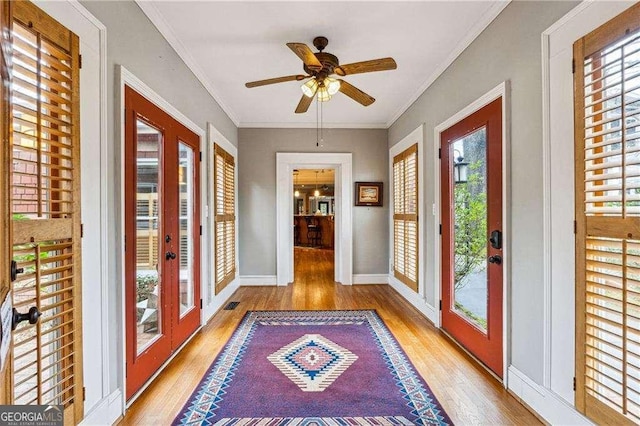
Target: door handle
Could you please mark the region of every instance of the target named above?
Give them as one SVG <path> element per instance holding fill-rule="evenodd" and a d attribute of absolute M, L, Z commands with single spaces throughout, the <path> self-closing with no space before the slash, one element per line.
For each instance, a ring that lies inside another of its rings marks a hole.
<path fill-rule="evenodd" d="M 176 258 L 176 253 L 169 251 L 167 251 L 165 255 L 165 259 L 167 260 L 171 260 Z"/>
<path fill-rule="evenodd" d="M 13 308 L 12 326 L 12 330 L 16 329 L 18 324 L 23 321 L 28 320 L 30 324 L 37 324 L 39 317 L 43 314 L 41 314 L 36 306 L 32 306 L 27 313 L 19 313 L 16 308 Z"/>
<path fill-rule="evenodd" d="M 17 275 L 22 273 L 24 272 L 24 268 L 18 268 L 17 266 L 17 262 L 13 260 L 11 261 L 10 270 L 10 277 L 12 282 L 16 280 L 17 279 Z"/>
<path fill-rule="evenodd" d="M 492 255 L 494 256 L 490 256 L 488 259 L 489 262 L 492 263 L 499 265 L 502 263 L 502 257 L 499 255 Z"/>

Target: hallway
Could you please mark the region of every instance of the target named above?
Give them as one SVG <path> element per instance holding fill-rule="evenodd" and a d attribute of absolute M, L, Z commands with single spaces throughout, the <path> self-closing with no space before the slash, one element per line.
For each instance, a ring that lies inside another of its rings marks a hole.
<path fill-rule="evenodd" d="M 241 302 L 235 310 L 222 310 L 202 329 L 147 390 L 135 401 L 119 424 L 124 425 L 157 424 L 170 424 L 221 349 L 230 337 L 247 310 L 272 310 L 375 309 L 406 352 L 416 368 L 425 379 L 455 424 L 463 425 L 478 424 L 539 424 L 538 420 L 494 379 L 453 344 L 428 321 L 387 285 L 367 285 L 345 286 L 333 282 L 333 251 L 319 249 L 297 248 L 295 252 L 295 283 L 286 287 L 241 287 L 229 300 Z"/>

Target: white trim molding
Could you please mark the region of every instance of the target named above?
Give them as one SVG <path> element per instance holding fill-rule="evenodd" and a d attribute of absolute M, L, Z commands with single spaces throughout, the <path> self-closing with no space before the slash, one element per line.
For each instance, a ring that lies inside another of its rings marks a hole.
<path fill-rule="evenodd" d="M 276 126 L 272 123 L 239 122 L 238 116 L 232 108 L 224 102 L 214 85 L 186 47 L 178 38 L 164 17 L 152 2 L 143 0 L 135 0 L 139 7 L 202 84 L 209 93 L 216 101 L 237 127 L 246 128 L 266 128 L 270 127 L 287 128 L 315 128 L 315 123 L 280 123 Z M 437 79 L 462 53 L 493 21 L 512 0 L 499 0 L 494 3 L 484 14 L 477 19 L 474 25 L 454 48 L 449 55 L 426 79 L 415 92 L 413 96 L 405 103 L 384 123 L 365 124 L 331 123 L 325 124 L 326 129 L 331 127 L 342 128 L 389 128 Z"/>
<path fill-rule="evenodd" d="M 610 2 L 584 1 L 571 10 L 542 33 L 541 37 L 542 75 L 542 145 L 543 189 L 543 368 L 541 381 L 544 392 L 552 394 L 570 406 L 574 404 L 573 378 L 575 374 L 575 237 L 573 231 L 573 222 L 575 218 L 574 159 L 574 128 L 573 77 L 572 66 L 574 42 L 632 6 L 633 2 Z M 547 407 L 541 407 L 540 413 L 543 417 L 551 419 L 546 413 Z M 526 394 L 522 399 L 533 407 L 535 403 L 528 400 Z"/>
<path fill-rule="evenodd" d="M 422 124 L 389 149 L 389 186 L 390 200 L 394 200 L 394 193 L 393 158 L 416 143 L 418 147 L 418 227 L 418 292 L 416 293 L 394 277 L 393 269 L 394 253 L 394 235 L 393 204 L 389 210 L 389 284 L 417 309 L 435 323 L 437 309 L 426 302 L 425 259 L 426 226 L 424 202 L 425 187 L 424 156 L 424 125 Z"/>
<path fill-rule="evenodd" d="M 389 284 L 389 278 L 387 274 L 353 274 L 353 284 L 363 285 L 370 284 Z"/>
<path fill-rule="evenodd" d="M 122 401 L 123 397 L 121 389 L 117 389 L 92 407 L 89 411 L 85 413 L 85 416 L 79 424 L 88 426 L 95 425 L 113 425 L 123 413 Z"/>
<path fill-rule="evenodd" d="M 277 275 L 245 275 L 239 277 L 239 286 L 277 286 Z"/>
<path fill-rule="evenodd" d="M 422 85 L 416 90 L 414 95 L 387 121 L 386 126 L 388 128 L 419 98 L 462 53 L 493 21 L 512 0 L 502 0 L 494 3 L 489 10 L 486 11 L 485 14 L 478 18 L 475 24 L 458 44 L 451 52 L 447 58 L 441 63 L 433 73 L 429 75 Z"/>
<path fill-rule="evenodd" d="M 352 285 L 353 256 L 352 227 L 353 208 L 352 210 L 353 192 L 352 165 L 352 153 L 284 153 L 278 152 L 276 156 L 277 189 L 276 193 L 277 201 L 277 227 L 276 231 L 277 239 L 277 285 L 286 285 L 294 280 L 293 238 L 293 169 L 335 169 L 335 277 L 335 281 L 345 285 Z"/>
<path fill-rule="evenodd" d="M 510 360 L 510 324 L 511 312 L 509 303 L 511 279 L 511 242 L 510 209 L 511 200 L 510 191 L 510 86 L 509 81 L 504 81 L 434 128 L 434 145 L 433 166 L 435 171 L 434 188 L 435 197 L 434 208 L 436 217 L 434 233 L 438 236 L 438 242 L 434 250 L 434 265 L 433 278 L 435 283 L 434 290 L 434 299 L 438 304 L 441 299 L 441 260 L 442 256 L 441 239 L 438 228 L 442 222 L 441 215 L 441 193 L 440 182 L 441 169 L 438 152 L 441 146 L 440 141 L 440 136 L 445 130 L 497 99 L 502 98 L 502 199 L 503 266 L 503 368 L 504 374 L 503 383 L 506 388 L 508 378 L 506 373 Z M 441 324 L 441 312 L 438 312 L 436 324 L 439 328 Z"/>
<path fill-rule="evenodd" d="M 108 216 L 111 210 L 108 203 L 112 183 L 107 178 L 112 156 L 110 152 L 111 145 L 108 139 L 107 52 L 107 28 L 77 0 L 68 0 L 55 2 L 36 0 L 35 4 L 63 25 L 78 35 L 80 40 L 80 52 L 83 56 L 84 66 L 80 75 L 80 131 L 83 136 L 81 143 L 81 201 L 84 220 L 84 241 L 82 298 L 83 322 L 83 379 L 86 390 L 85 415 L 94 412 L 111 398 L 110 370 L 114 367 L 110 364 L 110 356 L 113 345 L 109 338 L 114 319 L 109 317 L 110 307 L 113 303 L 110 280 L 115 282 L 115 277 L 110 276 L 109 255 L 112 251 L 109 245 L 111 226 Z M 111 409 L 117 411 L 116 419 L 123 411 L 120 401 Z"/>
<path fill-rule="evenodd" d="M 120 210 L 118 216 L 120 233 L 118 237 L 115 249 L 120 253 L 119 262 L 121 300 L 117 309 L 119 313 L 121 324 L 120 336 L 118 336 L 122 359 L 119 368 L 119 374 L 123 388 L 126 389 L 126 321 L 124 305 L 126 307 L 125 287 L 125 254 L 124 250 L 125 198 L 125 180 L 124 176 L 125 152 L 125 85 L 130 87 L 160 108 L 199 136 L 201 150 L 207 133 L 202 129 L 123 66 L 116 65 L 116 104 L 118 108 L 116 118 L 116 145 L 115 150 L 119 155 L 119 163 L 116 167 L 116 177 L 119 181 L 120 187 L 120 193 L 119 204 Z M 129 401 L 123 401 L 127 392 L 122 391 L 123 404 L 128 407 L 137 397 L 153 380 L 164 368 L 168 364 L 168 360 Z M 201 277 L 201 294 L 206 294 L 206 288 L 203 287 L 206 280 Z M 172 354 L 171 359 L 183 348 L 184 344 Z M 208 262 L 207 258 L 203 257 L 201 252 L 201 262 Z M 205 198 L 201 193 L 201 203 Z M 206 240 L 202 239 L 202 244 L 207 244 Z M 187 342 L 193 337 L 194 333 Z M 205 177 L 201 176 L 201 180 Z"/>
<path fill-rule="evenodd" d="M 388 281 L 390 286 L 406 300 L 410 303 L 430 321 L 435 325 L 437 320 L 439 319 L 439 310 L 435 307 L 427 303 L 421 295 L 415 292 L 402 282 L 396 279 L 392 271 L 388 276 Z"/>
<path fill-rule="evenodd" d="M 296 123 L 284 122 L 240 122 L 239 128 L 295 128 L 312 129 L 315 131 L 317 127 L 317 121 L 309 121 L 307 122 L 300 122 Z M 386 123 L 379 122 L 375 123 L 352 123 L 330 122 L 323 122 L 323 129 L 386 129 L 390 126 Z"/>
<path fill-rule="evenodd" d="M 219 294 L 215 295 L 215 269 L 210 265 L 215 265 L 215 208 L 214 167 L 215 163 L 214 144 L 217 144 L 234 158 L 235 165 L 234 169 L 235 213 L 235 248 L 235 276 L 233 280 L 225 289 L 230 287 L 236 290 L 240 284 L 239 275 L 239 240 L 238 187 L 239 166 L 237 148 L 211 123 L 207 123 L 207 143 L 203 145 L 203 161 L 201 165 L 202 189 L 202 194 L 207 194 L 207 201 L 202 203 L 202 216 L 203 232 L 202 241 L 209 242 L 203 245 L 202 259 L 210 259 L 202 264 L 203 276 L 207 278 L 203 283 L 203 295 L 206 295 L 206 300 L 203 296 L 203 324 L 207 322 L 215 313 L 226 299 L 224 296 L 220 302 L 221 295 L 227 293 L 223 291 Z"/>
<path fill-rule="evenodd" d="M 205 73 L 175 34 L 155 5 L 150 1 L 135 0 L 138 6 L 167 41 L 189 69 L 190 69 L 206 90 L 218 104 L 236 126 L 239 127 L 239 121 L 234 111 L 227 105 L 223 102 L 214 85 L 207 77 Z"/>
<path fill-rule="evenodd" d="M 509 390 L 524 402 L 547 422 L 552 425 L 592 425 L 590 421 L 579 413 L 563 399 L 553 392 L 546 388 L 537 384 L 521 371 L 520 371 L 512 365 L 508 369 L 508 374 Z"/>

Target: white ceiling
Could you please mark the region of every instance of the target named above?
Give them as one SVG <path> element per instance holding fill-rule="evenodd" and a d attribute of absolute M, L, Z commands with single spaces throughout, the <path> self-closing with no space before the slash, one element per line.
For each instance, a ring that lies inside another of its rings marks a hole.
<path fill-rule="evenodd" d="M 301 97 L 300 82 L 295 81 L 248 89 L 244 87 L 245 82 L 302 73 L 302 62 L 285 44 L 289 42 L 304 42 L 315 52 L 312 41 L 315 36 L 326 36 L 330 41 L 325 51 L 338 56 L 341 64 L 392 56 L 398 64 L 397 70 L 345 76 L 346 80 L 377 99 L 370 107 L 364 107 L 340 93 L 323 105 L 324 127 L 388 128 L 482 31 L 508 3 L 504 1 L 414 1 L 410 2 L 382 1 L 315 2 L 297 1 L 276 2 L 218 1 L 150 1 L 136 0 L 138 4 L 236 124 L 241 127 L 316 127 L 316 101 L 305 115 L 293 113 Z"/>

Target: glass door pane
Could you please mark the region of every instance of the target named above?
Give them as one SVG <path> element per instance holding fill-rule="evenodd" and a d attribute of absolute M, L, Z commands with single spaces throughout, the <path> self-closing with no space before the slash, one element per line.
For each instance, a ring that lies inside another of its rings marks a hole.
<path fill-rule="evenodd" d="M 180 245 L 179 252 L 179 289 L 180 317 L 182 318 L 194 305 L 194 260 L 193 241 L 194 211 L 194 186 L 195 182 L 194 171 L 194 153 L 191 147 L 180 142 L 178 151 L 179 159 L 178 171 L 179 187 L 179 213 L 180 217 L 179 224 Z"/>
<path fill-rule="evenodd" d="M 136 198 L 136 297 L 137 323 L 137 354 L 142 353 L 162 333 L 161 326 L 161 293 L 160 289 L 163 263 L 159 256 L 162 248 L 158 243 L 162 241 L 161 234 L 161 186 L 162 178 L 160 168 L 161 161 L 160 152 L 163 136 L 161 131 L 144 122 L 138 118 L 136 124 L 137 143 Z"/>
<path fill-rule="evenodd" d="M 487 328 L 488 286 L 487 263 L 487 204 L 486 153 L 486 128 L 484 127 L 451 143 L 453 163 L 453 187 L 454 213 L 453 217 L 454 251 L 454 293 L 452 310 L 486 333 Z"/>

